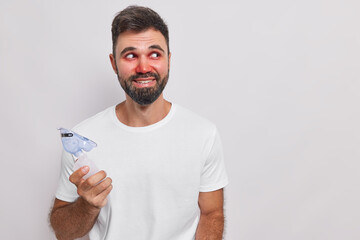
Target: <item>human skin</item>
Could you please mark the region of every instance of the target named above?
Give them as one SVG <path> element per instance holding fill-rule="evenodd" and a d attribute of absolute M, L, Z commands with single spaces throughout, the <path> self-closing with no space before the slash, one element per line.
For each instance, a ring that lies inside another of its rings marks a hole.
<path fill-rule="evenodd" d="M 200 210 L 200 218 L 196 233 L 196 240 L 219 240 L 223 239 L 224 222 L 223 201 L 223 188 L 215 191 L 209 192 L 200 192 L 198 201 Z"/>

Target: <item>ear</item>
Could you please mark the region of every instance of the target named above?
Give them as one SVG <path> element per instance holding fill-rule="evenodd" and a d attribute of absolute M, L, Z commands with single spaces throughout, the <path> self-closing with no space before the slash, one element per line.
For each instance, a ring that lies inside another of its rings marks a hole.
<path fill-rule="evenodd" d="M 114 70 L 115 74 L 117 74 L 117 70 L 115 58 L 113 55 L 114 54 L 109 54 L 109 56 L 113 70 Z"/>
<path fill-rule="evenodd" d="M 168 67 L 170 71 L 171 56 L 171 52 L 169 52 L 168 57 Z"/>

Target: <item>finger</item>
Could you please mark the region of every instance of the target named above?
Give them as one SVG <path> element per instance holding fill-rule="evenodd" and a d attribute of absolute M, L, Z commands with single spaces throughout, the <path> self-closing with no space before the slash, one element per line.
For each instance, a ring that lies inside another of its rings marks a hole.
<path fill-rule="evenodd" d="M 113 185 L 111 185 L 107 188 L 96 197 L 97 206 L 101 208 L 105 206 L 107 202 L 107 197 L 113 188 Z"/>
<path fill-rule="evenodd" d="M 96 186 L 93 193 L 97 196 L 98 195 L 109 187 L 112 183 L 112 179 L 110 178 L 106 178 L 106 179 L 97 185 Z"/>
<path fill-rule="evenodd" d="M 70 181 L 71 182 L 77 186 L 82 182 L 83 178 L 89 171 L 89 167 L 88 166 L 84 166 L 80 168 L 70 175 L 69 179 Z"/>
<path fill-rule="evenodd" d="M 105 171 L 100 171 L 98 172 L 87 179 L 82 183 L 81 189 L 84 191 L 86 191 L 93 187 L 106 177 L 106 175 Z"/>

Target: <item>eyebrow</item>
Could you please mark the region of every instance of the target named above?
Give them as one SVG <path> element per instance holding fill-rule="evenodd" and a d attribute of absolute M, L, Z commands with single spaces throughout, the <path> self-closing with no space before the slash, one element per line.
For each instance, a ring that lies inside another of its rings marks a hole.
<path fill-rule="evenodd" d="M 127 52 L 129 51 L 133 51 L 137 49 L 134 47 L 127 47 L 125 48 L 121 51 L 120 56 L 121 56 Z M 162 51 L 164 53 L 165 53 L 164 49 L 160 47 L 162 46 L 156 44 L 154 45 L 149 46 L 149 49 L 156 49 Z"/>
<path fill-rule="evenodd" d="M 121 51 L 120 56 L 121 56 L 125 53 L 129 51 L 133 51 L 137 49 L 134 47 L 127 47 L 125 48 Z"/>
<path fill-rule="evenodd" d="M 166 52 L 159 46 L 161 45 L 152 45 L 148 48 L 151 49 L 156 49 L 162 51 L 164 53 Z"/>

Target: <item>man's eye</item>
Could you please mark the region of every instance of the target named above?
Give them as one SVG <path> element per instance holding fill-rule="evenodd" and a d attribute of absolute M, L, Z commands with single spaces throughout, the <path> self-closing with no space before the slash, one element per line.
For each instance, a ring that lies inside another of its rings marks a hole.
<path fill-rule="evenodd" d="M 135 55 L 131 53 L 129 55 L 128 53 L 125 57 L 125 58 L 130 59 L 135 57 Z"/>
<path fill-rule="evenodd" d="M 151 53 L 150 57 L 155 58 L 160 57 L 160 54 L 155 52 L 154 52 L 152 53 Z"/>

